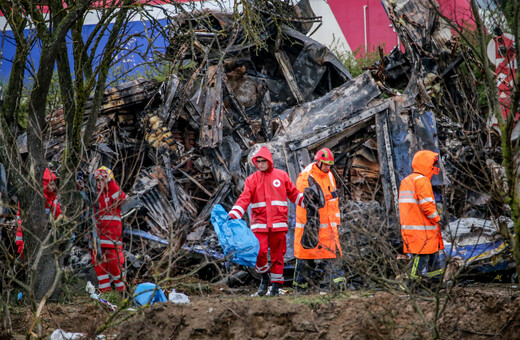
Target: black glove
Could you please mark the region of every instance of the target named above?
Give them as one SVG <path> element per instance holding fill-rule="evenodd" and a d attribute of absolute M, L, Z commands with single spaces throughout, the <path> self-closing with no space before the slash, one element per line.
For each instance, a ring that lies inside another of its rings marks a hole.
<path fill-rule="evenodd" d="M 317 193 L 311 188 L 310 187 L 306 187 L 304 190 L 303 194 L 304 196 L 304 202 L 305 206 L 307 206 L 311 204 L 315 205 Z"/>

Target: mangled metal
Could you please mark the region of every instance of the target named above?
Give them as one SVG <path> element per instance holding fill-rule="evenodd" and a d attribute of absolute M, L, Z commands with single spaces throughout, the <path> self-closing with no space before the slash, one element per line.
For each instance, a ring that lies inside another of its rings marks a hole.
<path fill-rule="evenodd" d="M 247 175 L 253 171 L 250 159 L 261 146 L 269 145 L 276 167 L 286 170 L 294 182 L 302 169 L 312 161 L 312 152 L 326 146 L 334 151 L 336 159 L 334 174 L 343 191 L 343 225 L 339 231 L 344 239 L 352 240 L 353 224 L 367 223 L 374 227 L 349 244 L 369 254 L 370 237 L 380 232 L 383 224 L 391 224 L 392 243 L 398 230 L 398 189 L 401 180 L 410 173 L 412 156 L 419 149 L 440 150 L 444 160 L 450 157 L 444 150 L 456 148 L 468 155 L 470 150 L 461 150 L 462 141 L 450 137 L 451 145 L 440 147 L 437 125 L 458 129 L 453 122 L 438 118 L 438 107 L 448 106 L 446 98 L 438 98 L 440 79 L 448 78 L 465 59 L 466 54 L 452 55 L 456 49 L 447 30 L 439 24 L 438 18 L 416 1 L 382 2 L 400 37 L 406 53 L 396 49 L 372 69 L 353 79 L 348 71 L 328 48 L 305 36 L 304 24 L 291 27 L 284 24 L 280 33 L 270 23 L 265 33 L 266 50 L 243 44 L 244 32 L 229 14 L 208 12 L 191 15 L 205 17 L 203 24 L 189 15 L 180 16 L 171 31 L 170 56 L 188 66 L 161 83 L 141 80 L 120 85 L 108 91 L 104 99 L 93 142 L 83 165 L 85 172 L 92 173 L 99 165 L 109 165 L 114 168 L 130 198 L 123 208 L 129 256 L 144 266 L 153 261 L 133 254 L 145 250 L 151 257 L 160 256 L 167 248 L 189 252 L 205 259 L 224 260 L 213 232 L 207 228 L 212 207 L 219 203 L 229 208 L 240 193 Z M 58 161 L 63 148 L 65 130 L 62 112 L 58 111 L 49 117 L 46 138 L 47 159 Z M 447 186 L 452 169 L 449 164 L 432 184 L 439 188 Z M 450 89 L 460 89 L 464 86 L 451 79 L 446 81 Z M 194 40 L 186 41 L 186 33 L 195 29 Z M 21 152 L 27 147 L 21 136 L 19 140 Z M 84 257 L 74 254 L 81 264 Z M 363 217 L 362 210 L 373 212 Z M 289 248 L 287 260 L 292 256 Z"/>

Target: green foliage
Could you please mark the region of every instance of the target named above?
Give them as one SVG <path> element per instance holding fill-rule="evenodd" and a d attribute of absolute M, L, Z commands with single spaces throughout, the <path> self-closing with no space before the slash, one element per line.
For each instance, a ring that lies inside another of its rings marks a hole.
<path fill-rule="evenodd" d="M 28 104 L 26 98 L 23 98 L 21 102 L 19 108 L 16 112 L 16 120 L 19 125 L 24 129 L 26 129 L 28 124 Z"/>
<path fill-rule="evenodd" d="M 341 46 L 337 40 L 334 40 L 330 48 L 331 50 L 338 58 L 351 74 L 354 78 L 361 74 L 376 62 L 380 59 L 379 55 L 376 51 L 372 51 L 367 53 L 361 52 L 361 47 L 360 47 L 354 51 L 345 51 L 344 47 Z"/>
<path fill-rule="evenodd" d="M 139 65 L 137 69 L 130 69 L 123 65 L 119 65 L 115 67 L 111 68 L 108 78 L 110 82 L 111 81 L 115 83 L 122 83 L 141 78 L 150 79 L 155 79 L 160 82 L 166 80 L 171 73 L 172 69 L 170 64 L 165 62 L 166 63 L 153 63 L 143 64 Z"/>
<path fill-rule="evenodd" d="M 87 295 L 87 292 L 85 290 L 85 282 L 79 279 L 75 273 L 71 271 L 65 271 L 63 274 L 62 279 L 61 294 L 59 295 L 58 302 L 64 304 L 74 302 L 78 297 Z"/>
<path fill-rule="evenodd" d="M 117 306 L 121 306 L 123 301 L 123 297 L 121 293 L 117 291 L 112 290 L 112 291 L 101 293 L 101 297 L 112 304 L 116 305 Z"/>
<path fill-rule="evenodd" d="M 59 74 L 55 71 L 52 78 L 46 105 L 47 109 L 46 111 L 46 115 L 49 115 L 56 110 L 62 106 L 62 102 L 60 94 L 58 75 Z"/>

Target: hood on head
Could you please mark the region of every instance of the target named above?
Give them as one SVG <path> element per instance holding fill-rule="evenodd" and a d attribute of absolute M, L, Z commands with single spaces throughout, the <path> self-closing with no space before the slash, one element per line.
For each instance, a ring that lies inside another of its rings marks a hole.
<path fill-rule="evenodd" d="M 253 164 L 258 168 L 257 162 L 257 158 L 260 157 L 261 157 L 267 160 L 269 165 L 268 170 L 272 169 L 273 167 L 273 162 L 272 155 L 268 148 L 264 146 L 255 154 L 252 159 Z"/>
<path fill-rule="evenodd" d="M 435 161 L 435 158 L 439 156 L 439 154 L 432 151 L 426 150 L 421 150 L 416 153 L 413 158 L 412 163 L 413 172 L 422 174 L 430 179 L 434 173 L 433 169 L 433 165 Z"/>
<path fill-rule="evenodd" d="M 47 195 L 47 188 L 50 181 L 56 181 L 57 178 L 54 173 L 47 168 L 46 168 L 44 172 L 43 179 L 43 185 L 44 191 Z"/>

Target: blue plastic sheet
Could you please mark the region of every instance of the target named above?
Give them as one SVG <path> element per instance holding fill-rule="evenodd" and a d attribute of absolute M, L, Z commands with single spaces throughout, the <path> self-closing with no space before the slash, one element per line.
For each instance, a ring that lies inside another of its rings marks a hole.
<path fill-rule="evenodd" d="M 225 255 L 229 257 L 232 262 L 249 267 L 255 267 L 257 256 L 260 248 L 258 240 L 252 231 L 247 226 L 246 221 L 239 219 L 229 219 L 228 213 L 225 210 L 221 205 L 218 204 L 213 207 L 211 214 L 211 221 L 219 240 L 221 246 Z"/>
<path fill-rule="evenodd" d="M 137 286 L 134 295 L 134 301 L 138 304 L 142 306 L 148 304 L 152 305 L 153 303 L 160 302 L 166 302 L 168 301 L 163 291 L 157 286 L 153 283 L 148 282 L 142 283 Z M 153 293 L 153 298 L 152 296 Z"/>

